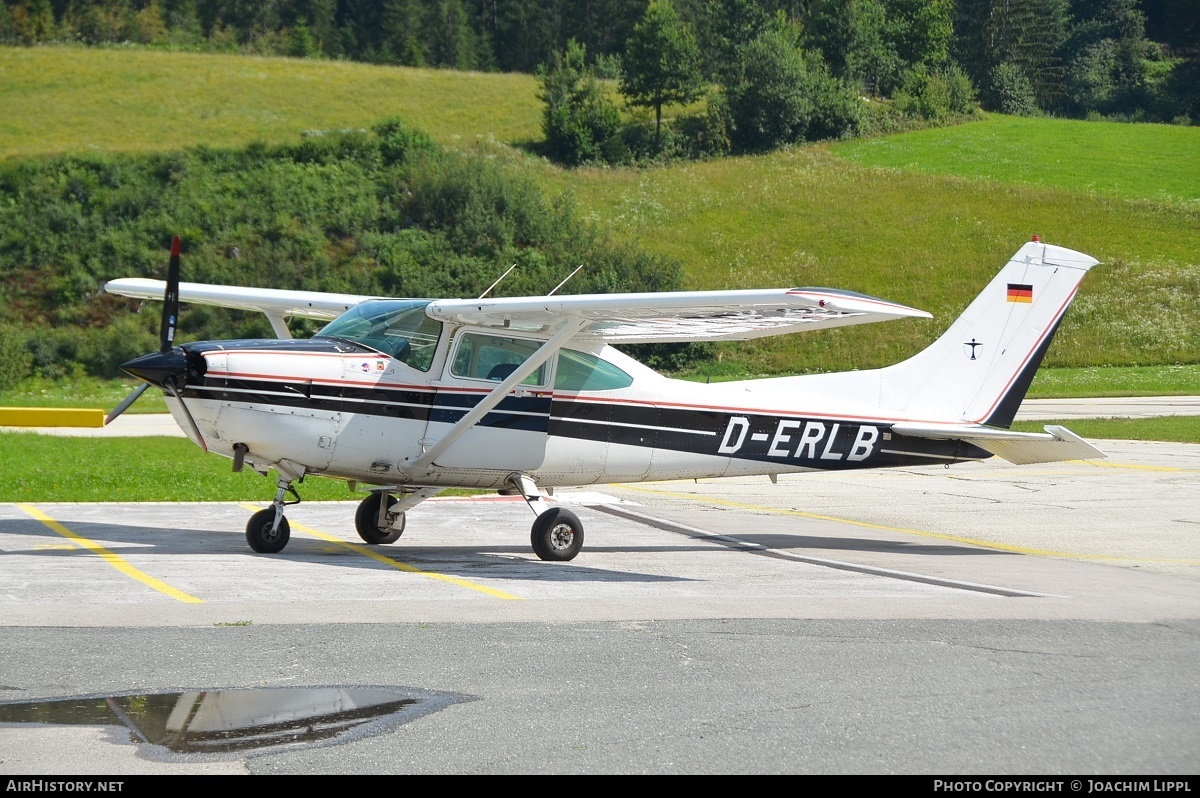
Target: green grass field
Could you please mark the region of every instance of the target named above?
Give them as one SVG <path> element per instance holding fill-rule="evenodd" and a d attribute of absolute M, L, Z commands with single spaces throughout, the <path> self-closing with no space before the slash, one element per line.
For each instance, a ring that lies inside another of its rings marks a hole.
<path fill-rule="evenodd" d="M 1176 204 L 1200 203 L 1200 128 L 992 115 L 983 125 L 965 124 L 956 127 L 929 129 L 887 137 L 838 143 L 831 148 L 836 154 L 861 165 L 955 176 L 1008 184 L 1025 184 L 1070 191 Z"/>
<path fill-rule="evenodd" d="M 233 474 L 228 459 L 207 455 L 187 439 L 155 437 L 141 438 L 64 438 L 30 433 L 0 432 L 0 461 L 6 465 L 0 471 L 0 501 L 265 501 L 273 498 L 276 490 L 274 477 L 268 479 L 248 470 Z M 344 482 L 314 477 L 298 487 L 305 500 L 352 500 L 356 497 Z"/>
<path fill-rule="evenodd" d="M 1016 431 L 1041 432 L 1048 423 L 1061 425 L 1089 440 L 1142 440 L 1200 444 L 1200 417 L 1162 417 L 1160 418 L 1136 419 L 1113 418 L 1105 419 L 1075 419 L 1064 421 L 1017 422 L 1012 426 Z"/>
<path fill-rule="evenodd" d="M 1143 365 L 1200 362 L 1200 253 L 1196 248 L 1200 208 L 1190 204 L 1153 202 L 859 165 L 842 158 L 827 146 L 809 146 L 766 155 L 642 170 L 584 170 L 548 173 L 546 181 L 573 192 L 595 219 L 640 245 L 683 262 L 688 288 L 816 285 L 846 288 L 930 310 L 936 319 L 882 324 L 726 347 L 721 352 L 751 374 L 881 366 L 913 354 L 943 331 L 999 268 L 1031 236 L 1088 253 L 1104 264 L 1090 273 L 1046 361 L 1051 366 Z"/>

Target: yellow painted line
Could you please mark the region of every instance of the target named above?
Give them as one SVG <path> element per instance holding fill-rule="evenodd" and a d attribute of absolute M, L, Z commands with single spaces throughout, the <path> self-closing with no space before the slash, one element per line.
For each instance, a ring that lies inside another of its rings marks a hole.
<path fill-rule="evenodd" d="M 366 545 L 347 542 L 328 534 L 289 520 L 290 529 L 301 531 L 325 541 L 405 572 L 448 583 L 486 594 L 493 597 L 506 600 L 522 600 L 521 597 L 466 580 L 435 572 L 425 571 L 403 562 L 378 553 Z M 256 512 L 262 508 L 249 504 L 241 504 L 243 508 Z"/>
<path fill-rule="evenodd" d="M 74 542 L 84 549 L 98 555 L 118 571 L 162 593 L 185 603 L 204 603 L 204 600 L 190 595 L 148 575 L 130 564 L 122 558 L 91 540 L 73 532 L 31 505 L 18 504 L 17 507 L 52 530 Z"/>
<path fill-rule="evenodd" d="M 0 407 L 0 426 L 35 427 L 103 427 L 105 411 L 100 409 L 57 408 Z"/>
<path fill-rule="evenodd" d="M 1136 464 L 1118 463 L 1105 460 L 1098 460 L 1094 461 L 1086 461 L 1091 465 L 1102 468 L 1107 468 L 1139 470 L 1162 472 L 1196 473 L 1196 469 L 1186 469 L 1178 467 L 1162 466 L 1156 466 Z"/>
<path fill-rule="evenodd" d="M 1200 565 L 1200 560 L 1184 560 L 1165 558 L 1138 558 L 1107 555 L 1092 555 L 1024 547 L 983 540 L 907 528 L 884 525 L 794 510 L 755 505 L 693 494 L 640 487 L 623 483 L 621 489 L 726 506 L 734 508 L 847 524 L 876 530 L 902 533 L 1023 554 L 1085 560 L 1108 561 L 1148 562 L 1168 564 Z"/>

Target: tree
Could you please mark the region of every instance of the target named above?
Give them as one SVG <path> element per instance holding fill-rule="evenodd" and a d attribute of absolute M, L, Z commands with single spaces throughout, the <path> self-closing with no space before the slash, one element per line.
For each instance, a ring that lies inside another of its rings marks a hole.
<path fill-rule="evenodd" d="M 818 53 L 805 54 L 799 44 L 797 31 L 782 23 L 778 23 L 765 30 L 748 44 L 738 50 L 732 78 L 725 89 L 733 141 L 744 150 L 762 150 L 806 139 L 838 137 L 852 132 L 859 126 L 861 118 L 861 101 L 845 82 L 832 77 Z"/>
<path fill-rule="evenodd" d="M 725 88 L 730 115 L 733 141 L 741 148 L 748 150 L 763 150 L 802 139 L 813 111 L 812 101 L 805 91 L 807 79 L 804 55 L 791 36 L 783 30 L 773 28 L 766 31 L 738 51 L 735 75 Z"/>
<path fill-rule="evenodd" d="M 415 0 L 388 0 L 381 5 L 380 33 L 382 37 L 383 52 L 387 53 L 388 60 L 410 66 L 423 66 L 426 62 L 423 33 L 422 6 Z"/>
<path fill-rule="evenodd" d="M 1149 98 L 1148 56 L 1159 57 L 1159 52 L 1145 37 L 1145 17 L 1135 0 L 1095 0 L 1074 7 L 1074 25 L 1064 51 L 1068 66 L 1066 80 L 1066 107 L 1072 112 L 1082 115 L 1092 111 L 1103 113 L 1133 113 L 1147 110 Z"/>
<path fill-rule="evenodd" d="M 537 74 L 542 87 L 538 97 L 546 103 L 543 125 L 549 155 L 556 160 L 571 165 L 600 161 L 613 161 L 618 153 L 614 151 L 619 140 L 620 120 L 616 106 L 609 100 L 586 62 L 586 47 L 572 39 L 564 52 L 554 54 L 550 65 L 540 67 Z"/>
<path fill-rule="evenodd" d="M 706 41 L 710 63 L 708 71 L 719 78 L 726 78 L 736 61 L 738 49 L 752 42 L 771 22 L 771 17 L 763 6 L 754 0 L 727 0 L 706 5 L 707 36 Z"/>
<path fill-rule="evenodd" d="M 620 89 L 631 105 L 654 108 L 656 121 L 655 134 L 656 145 L 661 141 L 662 106 L 669 103 L 685 104 L 700 98 L 704 89 L 700 65 L 700 51 L 690 28 L 682 22 L 669 0 L 652 0 L 641 21 L 635 28 L 627 43 L 624 58 L 624 72 Z"/>
<path fill-rule="evenodd" d="M 1062 96 L 1065 71 L 1059 54 L 1067 36 L 1067 0 L 959 0 L 955 7 L 955 32 L 956 58 L 981 89 L 987 106 L 996 109 L 1002 102 L 1001 94 L 1009 92 L 1015 84 L 1009 79 L 1019 74 L 1031 87 L 1038 107 L 1049 108 Z M 1004 63 L 1013 68 L 998 69 Z"/>
<path fill-rule="evenodd" d="M 856 82 L 875 95 L 891 95 L 903 82 L 907 71 L 921 67 L 929 71 L 940 70 L 947 66 L 953 30 L 950 0 L 816 0 L 811 7 L 809 18 L 810 40 L 822 53 L 835 74 Z"/>

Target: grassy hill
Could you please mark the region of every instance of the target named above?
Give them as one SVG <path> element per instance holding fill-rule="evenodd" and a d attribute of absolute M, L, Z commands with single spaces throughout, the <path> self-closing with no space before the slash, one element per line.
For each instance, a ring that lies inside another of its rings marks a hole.
<path fill-rule="evenodd" d="M 294 141 L 303 130 L 368 126 L 383 116 L 398 115 L 452 147 L 486 142 L 491 154 L 524 162 L 548 190 L 573 194 L 584 213 L 646 250 L 681 261 L 690 288 L 731 288 L 779 285 L 830 285 L 874 294 L 930 310 L 936 319 L 853 328 L 721 348 L 722 369 L 760 373 L 876 366 L 905 357 L 935 337 L 1014 251 L 1032 235 L 1091 254 L 1106 264 L 1091 273 L 1047 360 L 1052 365 L 1089 366 L 1200 362 L 1200 129 L 997 117 L 961 126 L 862 142 L 802 147 L 767 155 L 642 169 L 560 169 L 506 146 L 538 140 L 541 110 L 533 77 L 445 72 L 341 63 L 134 51 L 0 48 L 0 160 L 87 150 L 158 150 L 194 145 L 239 145 L 254 141 Z"/>
<path fill-rule="evenodd" d="M 513 143 L 540 137 L 541 105 L 536 96 L 537 84 L 532 76 L 373 66 L 361 63 L 137 50 L 38 47 L 0 49 L 0 160 L 81 151 L 168 151 L 196 145 L 237 146 L 257 141 L 278 143 L 294 141 L 306 129 L 365 128 L 385 117 L 401 116 L 445 144 L 490 137 Z"/>

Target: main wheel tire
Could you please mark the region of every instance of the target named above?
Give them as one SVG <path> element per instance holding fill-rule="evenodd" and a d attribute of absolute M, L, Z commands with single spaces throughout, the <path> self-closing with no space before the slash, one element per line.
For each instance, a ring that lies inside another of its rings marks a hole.
<path fill-rule="evenodd" d="M 534 551 L 539 558 L 545 561 L 570 561 L 581 551 L 584 538 L 583 526 L 579 518 L 571 511 L 560 507 L 554 507 L 541 514 L 534 522 L 531 533 L 531 543 Z"/>
<path fill-rule="evenodd" d="M 282 550 L 287 544 L 290 538 L 290 526 L 286 517 L 282 517 L 276 530 L 272 534 L 272 528 L 275 517 L 275 508 L 271 507 L 257 512 L 251 517 L 246 527 L 246 539 L 251 549 L 258 553 L 276 553 Z"/>
<path fill-rule="evenodd" d="M 360 538 L 370 545 L 393 543 L 401 537 L 406 523 L 405 514 L 400 513 L 394 519 L 391 527 L 384 529 L 379 527 L 379 514 L 382 498 L 387 495 L 389 509 L 399 501 L 394 497 L 381 492 L 373 492 L 361 502 L 355 513 L 355 525 Z"/>

